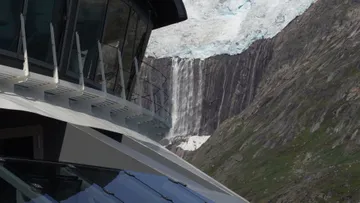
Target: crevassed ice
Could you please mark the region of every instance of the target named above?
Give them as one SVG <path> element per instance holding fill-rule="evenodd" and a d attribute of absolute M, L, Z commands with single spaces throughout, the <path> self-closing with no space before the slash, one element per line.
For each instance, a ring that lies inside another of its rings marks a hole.
<path fill-rule="evenodd" d="M 212 56 L 222 54 L 228 54 L 232 55 L 240 53 L 256 40 L 263 38 L 268 38 L 272 37 L 282 30 L 287 24 L 297 16 L 303 13 L 315 0 L 183 0 L 187 10 L 189 19 L 183 22 L 159 29 L 155 30 L 152 34 L 146 54 L 148 56 L 153 56 L 159 58 L 177 56 L 183 58 L 199 58 L 203 59 Z"/>

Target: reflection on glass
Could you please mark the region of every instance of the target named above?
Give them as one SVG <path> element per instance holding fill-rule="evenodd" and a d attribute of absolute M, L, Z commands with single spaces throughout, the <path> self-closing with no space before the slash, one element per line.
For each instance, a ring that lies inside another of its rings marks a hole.
<path fill-rule="evenodd" d="M 1 0 L 0 3 L 0 48 L 3 49 L 15 52 L 17 51 L 17 47 L 20 34 L 20 15 L 22 11 L 23 7 L 23 0 Z"/>
<path fill-rule="evenodd" d="M 131 70 L 133 62 L 134 52 L 134 48 L 136 37 L 136 32 L 138 21 L 139 21 L 137 13 L 134 11 L 132 11 L 130 17 L 129 22 L 126 39 L 124 43 L 123 54 L 123 64 L 124 72 L 131 72 Z M 124 78 L 125 82 L 125 85 L 127 85 L 128 81 L 129 78 L 127 77 Z"/>
<path fill-rule="evenodd" d="M 191 191 L 186 187 L 185 188 L 182 184 L 171 181 L 166 177 L 157 175 L 134 172 L 130 173 L 136 177 L 136 178 L 140 180 L 145 184 L 149 186 L 156 191 L 170 198 L 175 202 L 202 203 L 204 202 L 211 203 L 212 201 L 203 196 L 199 194 L 197 194 Z"/>
<path fill-rule="evenodd" d="M 28 52 L 30 57 L 44 61 L 49 61 L 52 57 L 51 50 L 51 46 L 50 33 L 49 26 L 52 20 L 52 13 L 54 5 L 54 0 L 28 0 L 28 8 L 26 18 L 26 36 L 27 40 Z"/>
<path fill-rule="evenodd" d="M 85 166 L 76 164 L 71 165 L 55 163 L 15 160 L 7 160 L 0 165 L 0 203 L 33 202 L 31 203 L 42 202 L 81 203 L 99 202 L 104 203 L 143 202 L 166 203 L 170 202 L 185 203 L 214 203 L 212 201 L 181 184 L 170 181 L 167 177 L 157 175 L 103 168 Z"/>
<path fill-rule="evenodd" d="M 65 11 L 64 13 L 66 1 L 60 0 L 28 0 L 27 12 L 26 17 L 26 30 L 28 50 L 29 56 L 36 59 L 50 63 L 52 63 L 51 41 L 50 30 L 50 23 L 54 23 L 53 24 L 55 31 L 56 48 L 59 48 L 60 38 L 60 30 L 64 29 L 65 23 L 64 15 L 65 17 Z"/>
<path fill-rule="evenodd" d="M 129 16 L 130 8 L 128 5 L 121 0 L 109 0 L 107 14 L 106 25 L 104 33 L 104 44 L 118 44 L 121 50 L 124 40 Z"/>
<path fill-rule="evenodd" d="M 123 172 L 120 172 L 118 176 L 110 183 L 105 187 L 106 190 L 116 194 L 114 195 L 121 199 L 125 202 L 150 202 L 163 203 L 170 202 L 165 199 L 162 198 L 160 194 L 148 187 L 139 180 Z"/>
<path fill-rule="evenodd" d="M 110 0 L 108 4 L 107 17 L 106 22 L 106 27 L 105 27 L 103 44 L 106 44 L 103 48 L 104 58 L 104 66 L 106 77 L 107 83 L 107 87 L 110 92 L 113 92 L 118 96 L 119 96 L 122 90 L 121 84 L 116 79 L 119 75 L 118 55 L 117 50 L 118 49 L 122 50 L 123 45 L 126 34 L 126 30 L 128 22 L 129 17 L 130 9 L 129 5 L 120 0 Z M 97 78 L 100 73 L 100 72 L 98 69 L 97 74 Z M 114 92 L 115 90 L 120 90 L 121 91 Z"/>
<path fill-rule="evenodd" d="M 92 74 L 95 70 L 97 66 L 98 53 L 97 48 L 97 41 L 100 40 L 102 31 L 103 23 L 103 17 L 105 16 L 106 6 L 106 0 L 80 0 L 77 21 L 76 26 L 76 30 L 79 34 L 80 38 L 81 54 L 83 62 L 84 67 L 83 71 L 84 77 L 89 78 L 93 78 Z M 77 56 L 76 43 L 73 39 L 73 48 L 71 52 L 71 58 L 70 65 L 69 69 L 73 72 L 78 73 L 79 66 Z"/>
<path fill-rule="evenodd" d="M 141 58 L 144 52 L 146 40 L 147 32 L 147 22 L 144 22 L 141 18 L 138 23 L 137 30 L 136 38 L 135 42 L 134 53 L 138 60 L 141 61 L 142 61 L 142 58 Z"/>
<path fill-rule="evenodd" d="M 117 74 L 119 69 L 118 58 L 118 44 L 109 44 L 107 45 L 103 45 L 102 47 L 104 67 L 105 77 L 107 85 L 108 93 L 112 93 L 114 90 L 116 75 Z M 100 83 L 101 83 L 101 71 L 99 67 L 98 68 L 96 73 L 96 77 L 95 82 Z"/>

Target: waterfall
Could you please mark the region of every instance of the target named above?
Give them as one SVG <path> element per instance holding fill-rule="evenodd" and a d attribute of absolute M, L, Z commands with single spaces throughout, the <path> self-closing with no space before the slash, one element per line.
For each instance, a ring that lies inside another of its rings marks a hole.
<path fill-rule="evenodd" d="M 188 59 L 173 58 L 172 61 L 172 127 L 167 138 L 172 139 L 178 137 L 184 137 L 198 135 L 196 136 L 201 136 L 201 118 L 202 112 L 203 88 L 203 73 L 204 61 L 200 60 Z"/>

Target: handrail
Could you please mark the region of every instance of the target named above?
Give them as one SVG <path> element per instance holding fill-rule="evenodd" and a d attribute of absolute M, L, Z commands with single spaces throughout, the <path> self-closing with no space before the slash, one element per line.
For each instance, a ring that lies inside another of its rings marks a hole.
<path fill-rule="evenodd" d="M 169 95 L 165 92 L 168 79 L 160 70 L 153 65 L 143 60 L 139 60 L 135 56 L 132 61 L 132 68 L 135 67 L 135 71 L 131 69 L 125 70 L 123 67 L 122 55 L 120 51 L 117 47 L 110 44 L 102 44 L 98 40 L 97 45 L 99 57 L 97 74 L 101 77 L 99 81 L 101 82 L 103 97 L 106 97 L 108 85 L 114 90 L 119 87 L 121 90 L 121 96 L 123 99 L 127 98 L 125 90 L 126 88 L 126 84 L 124 80 L 124 73 L 129 74 L 133 77 L 135 72 L 136 87 L 129 97 L 131 101 L 138 100 L 138 105 L 142 108 L 146 108 L 154 114 L 167 118 L 170 114 L 168 108 Z M 81 46 L 79 33 L 75 32 L 75 40 L 78 68 L 79 68 L 78 83 L 80 92 L 85 91 L 84 70 L 83 58 L 81 54 Z M 50 22 L 50 38 L 53 61 L 54 73 L 53 71 L 54 87 L 56 88 L 59 83 L 57 54 L 56 51 L 56 42 L 53 24 Z M 25 21 L 23 15 L 20 16 L 21 24 L 21 33 L 24 56 L 24 64 L 23 69 L 25 77 L 29 77 L 30 73 L 28 63 L 28 58 L 25 28 Z M 110 73 L 111 77 L 116 77 L 109 80 L 107 77 Z"/>

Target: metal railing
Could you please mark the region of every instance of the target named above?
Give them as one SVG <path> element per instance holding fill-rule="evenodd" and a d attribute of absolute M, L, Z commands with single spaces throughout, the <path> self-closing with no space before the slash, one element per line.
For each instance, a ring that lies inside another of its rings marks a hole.
<path fill-rule="evenodd" d="M 101 87 L 99 90 L 86 86 L 84 81 L 82 48 L 81 48 L 80 37 L 76 31 L 75 38 L 78 68 L 78 84 L 71 81 L 59 80 L 58 65 L 54 29 L 51 23 L 49 24 L 51 45 L 51 50 L 53 57 L 53 76 L 50 77 L 30 71 L 29 67 L 27 43 L 24 16 L 20 16 L 21 25 L 20 34 L 24 58 L 23 69 L 21 70 L 4 65 L 0 71 L 0 79 L 6 86 L 9 90 L 28 94 L 33 97 L 52 102 L 64 107 L 76 109 L 93 115 L 96 113 L 102 117 L 118 123 L 123 123 L 135 129 L 146 128 L 150 125 L 154 133 L 162 133 L 171 126 L 171 117 L 169 109 L 169 97 L 166 91 L 168 87 L 168 80 L 163 73 L 148 63 L 143 62 L 140 69 L 141 62 L 135 57 L 131 63 L 135 70 L 135 79 L 136 85 L 130 96 L 126 95 L 125 86 L 128 82 L 125 80 L 134 74 L 134 70 L 124 70 L 121 51 L 116 47 L 111 45 L 104 45 L 97 41 L 98 57 L 98 64 L 96 72 L 96 76 Z M 1 88 L 6 88 L 3 84 Z"/>

